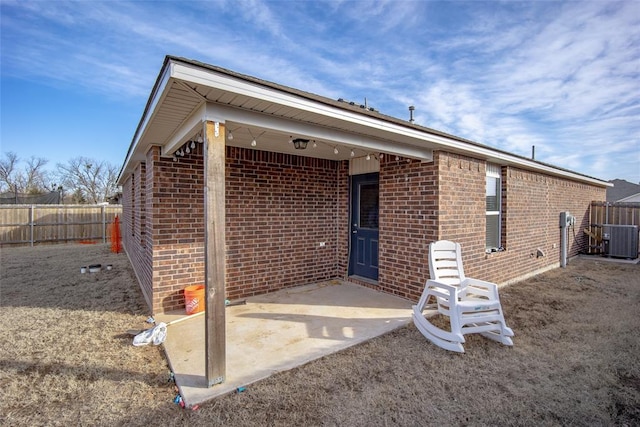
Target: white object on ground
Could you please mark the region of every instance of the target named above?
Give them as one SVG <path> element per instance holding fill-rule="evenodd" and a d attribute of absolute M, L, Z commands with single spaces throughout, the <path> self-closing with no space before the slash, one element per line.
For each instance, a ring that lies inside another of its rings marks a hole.
<path fill-rule="evenodd" d="M 200 312 L 176 319 L 167 323 L 161 322 L 154 327 L 141 332 L 134 337 L 133 344 L 135 346 L 141 346 L 149 344 L 152 342 L 156 345 L 162 344 L 165 341 L 167 333 L 167 327 L 173 324 L 181 322 L 204 314 L 205 310 Z M 151 316 L 146 319 L 147 324 L 155 322 L 154 318 Z"/>
<path fill-rule="evenodd" d="M 155 345 L 160 345 L 165 341 L 167 333 L 167 324 L 161 322 L 154 327 L 144 331 L 134 337 L 133 342 L 133 346 L 140 346 L 147 345 L 151 343 Z"/>

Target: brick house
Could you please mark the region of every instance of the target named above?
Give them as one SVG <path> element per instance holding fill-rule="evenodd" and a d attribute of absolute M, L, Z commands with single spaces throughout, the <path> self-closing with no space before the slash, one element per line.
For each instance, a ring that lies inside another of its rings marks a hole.
<path fill-rule="evenodd" d="M 444 238 L 462 243 L 466 274 L 502 284 L 512 282 L 560 265 L 559 212 L 568 211 L 576 217 L 575 234 L 570 236 L 567 255 L 572 256 L 585 249 L 588 241 L 580 230 L 587 226 L 590 201 L 605 199 L 607 182 L 459 138 L 383 114 L 371 108 L 341 100 L 333 100 L 191 60 L 167 56 L 152 92 L 118 178 L 123 190 L 123 244 L 151 310 L 155 313 L 184 308 L 183 290 L 186 285 L 215 282 L 218 299 L 245 297 L 337 277 L 416 301 L 428 276 L 427 253 L 429 242 Z"/>

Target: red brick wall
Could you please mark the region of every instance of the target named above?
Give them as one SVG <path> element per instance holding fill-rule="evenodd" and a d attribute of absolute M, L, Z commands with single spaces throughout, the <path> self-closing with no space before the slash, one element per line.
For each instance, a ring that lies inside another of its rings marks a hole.
<path fill-rule="evenodd" d="M 439 205 L 438 203 L 439 238 L 459 242 L 463 249 L 463 260 L 465 267 L 473 253 L 484 253 L 485 249 L 486 222 L 485 218 L 486 206 L 485 196 L 486 176 L 486 166 L 484 161 L 458 155 L 442 152 L 436 152 L 433 157 L 437 165 L 439 177 L 438 181 Z"/>
<path fill-rule="evenodd" d="M 435 154 L 439 172 L 439 204 L 440 238 L 461 242 L 466 275 L 498 283 L 506 283 L 540 271 L 558 266 L 560 259 L 560 240 L 559 215 L 561 211 L 569 211 L 577 217 L 574 239 L 572 230 L 569 244 L 569 257 L 586 248 L 586 238 L 581 230 L 587 226 L 590 201 L 604 198 L 606 189 L 510 167 L 502 167 L 502 243 L 506 251 L 485 254 L 485 188 L 486 162 L 475 159 L 441 152 Z M 538 247 L 546 254 L 542 257 L 536 257 Z"/>
<path fill-rule="evenodd" d="M 152 268 L 153 292 L 153 310 L 162 312 L 184 308 L 184 288 L 189 285 L 202 284 L 204 280 L 204 181 L 202 145 L 198 144 L 191 152 L 175 161 L 160 157 L 159 147 L 151 148 L 147 158 L 147 163 L 151 169 L 148 175 L 147 212 L 148 221 L 151 225 L 152 260 L 148 265 Z"/>
<path fill-rule="evenodd" d="M 342 276 L 346 266 L 346 238 L 348 234 L 348 169 L 346 163 L 244 149 L 227 147 L 226 184 L 227 298 L 240 298 L 284 288 Z M 141 228 L 125 244 L 144 292 L 149 296 L 154 313 L 184 308 L 183 288 L 204 281 L 204 179 L 202 147 L 198 145 L 195 150 L 176 161 L 159 157 L 159 147 L 154 147 L 148 152 L 144 187 L 146 194 L 128 191 L 130 179 L 125 184 L 125 211 L 136 229 Z M 140 172 L 136 170 L 133 181 L 137 182 Z M 141 207 L 139 200 L 146 201 Z"/>
<path fill-rule="evenodd" d="M 436 238 L 438 225 L 437 210 L 438 193 L 436 184 L 437 178 L 434 162 L 423 162 L 404 159 L 395 160 L 395 156 L 386 156 L 381 159 L 380 172 L 379 286 L 381 290 L 407 298 L 419 297 L 423 289 L 425 280 L 428 275 L 428 244 Z"/>
<path fill-rule="evenodd" d="M 147 194 L 146 190 L 147 174 L 146 163 L 139 163 L 132 174 L 123 186 L 123 208 L 122 231 L 123 246 L 133 266 L 147 303 L 152 305 L 152 279 L 150 262 L 151 254 L 151 246 L 148 242 L 147 223 L 146 213 L 147 209 Z"/>
<path fill-rule="evenodd" d="M 350 198 L 349 175 L 349 161 L 338 162 L 337 179 L 337 196 L 336 200 L 337 222 L 337 271 L 336 275 L 341 278 L 346 279 L 348 273 L 349 241 L 351 237 L 351 227 L 349 221 L 349 202 Z"/>
<path fill-rule="evenodd" d="M 133 202 L 132 194 L 133 176 L 128 175 L 122 185 L 122 215 L 120 219 L 122 241 L 125 251 L 127 252 L 134 246 L 132 240 L 132 223 L 133 213 L 135 209 Z"/>
<path fill-rule="evenodd" d="M 335 161 L 228 147 L 226 175 L 227 221 L 227 298 L 247 297 L 288 287 L 316 282 L 338 276 L 338 251 L 344 252 L 343 241 L 338 246 L 338 232 L 344 233 L 344 214 L 346 207 L 338 204 L 338 200 L 345 198 L 344 184 L 338 184 L 338 180 L 345 177 L 345 167 Z M 325 242 L 325 247 L 320 247 L 320 242 Z"/>
<path fill-rule="evenodd" d="M 559 215 L 561 211 L 568 211 L 576 217 L 576 226 L 569 230 L 568 245 L 568 256 L 571 257 L 587 250 L 588 238 L 582 231 L 589 223 L 588 213 L 591 201 L 604 199 L 606 189 L 575 182 L 567 179 L 551 177 L 540 173 L 526 171 L 512 167 L 503 167 L 502 172 L 503 190 L 502 194 L 503 212 L 503 241 L 506 251 L 478 257 L 477 265 L 471 267 L 490 280 L 500 283 L 507 282 L 529 273 L 559 266 L 561 231 L 559 225 Z M 544 252 L 545 256 L 537 258 L 536 254 L 538 248 Z"/>
<path fill-rule="evenodd" d="M 508 167 L 502 167 L 503 243 L 507 251 L 485 254 L 485 185 L 486 165 L 483 160 L 437 151 L 432 162 L 410 161 L 389 156 L 380 160 L 380 264 L 378 289 L 413 300 L 419 297 L 428 276 L 428 243 L 438 239 L 456 240 L 462 244 L 466 272 L 470 276 L 503 283 L 559 264 L 560 240 L 558 221 L 560 211 L 568 210 L 577 217 L 576 239 L 570 239 L 570 255 L 576 254 L 587 242 L 580 231 L 586 226 L 590 201 L 604 199 L 604 189 Z M 349 213 L 348 163 L 246 149 L 227 147 L 226 182 L 227 299 L 240 298 L 293 286 L 346 276 L 348 263 Z M 142 287 L 155 313 L 184 308 L 183 288 L 191 284 L 202 283 L 204 275 L 204 193 L 202 148 L 199 144 L 192 153 L 174 162 L 160 157 L 159 147 L 151 147 L 145 163 L 140 164 L 123 186 L 123 241 Z M 542 249 L 547 256 L 535 258 L 536 248 Z"/>

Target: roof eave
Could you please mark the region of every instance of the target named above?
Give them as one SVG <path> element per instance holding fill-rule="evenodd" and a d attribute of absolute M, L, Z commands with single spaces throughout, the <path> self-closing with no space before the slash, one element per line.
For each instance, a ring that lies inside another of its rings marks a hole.
<path fill-rule="evenodd" d="M 118 178 L 118 183 L 122 186 L 123 174 L 128 170 L 141 141 L 157 107 L 166 93 L 169 83 L 172 79 L 211 86 L 263 100 L 338 119 L 351 124 L 379 129 L 392 135 L 401 135 L 414 141 L 416 145 L 423 143 L 433 145 L 433 149 L 448 150 L 477 157 L 501 164 L 515 166 L 604 187 L 612 187 L 611 183 L 592 177 L 527 158 L 428 128 L 410 123 L 378 112 L 353 107 L 345 103 L 237 73 L 218 67 L 178 57 L 167 56 L 155 84 L 133 138 Z"/>

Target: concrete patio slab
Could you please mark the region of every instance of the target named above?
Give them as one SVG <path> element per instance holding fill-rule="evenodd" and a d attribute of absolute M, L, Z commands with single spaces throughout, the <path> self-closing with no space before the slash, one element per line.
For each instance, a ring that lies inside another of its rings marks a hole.
<path fill-rule="evenodd" d="M 386 333 L 411 322 L 411 302 L 407 300 L 343 281 L 336 280 L 288 289 L 268 294 L 249 298 L 246 305 L 230 306 L 226 308 L 227 366 L 225 382 L 208 389 L 205 374 L 205 345 L 204 316 L 200 316 L 169 326 L 164 348 L 181 394 L 188 407 L 247 386 L 280 371 L 287 370 Z M 184 312 L 157 315 L 156 321 L 167 322 L 185 316 Z"/>

